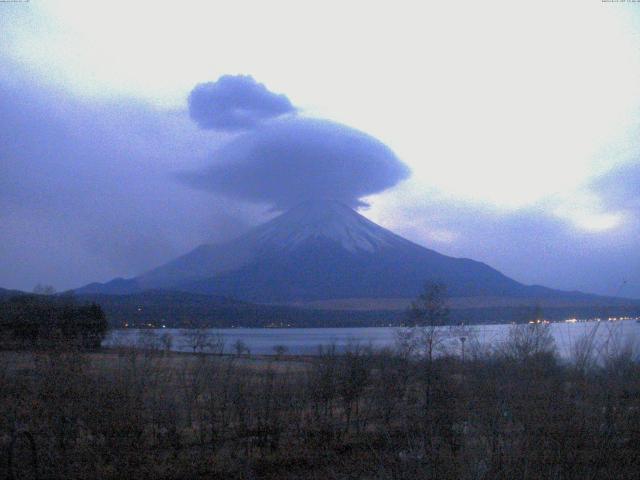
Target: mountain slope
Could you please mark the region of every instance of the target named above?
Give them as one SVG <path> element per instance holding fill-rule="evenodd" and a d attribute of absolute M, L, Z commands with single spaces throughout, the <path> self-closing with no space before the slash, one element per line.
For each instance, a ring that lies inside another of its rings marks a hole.
<path fill-rule="evenodd" d="M 448 257 L 409 241 L 372 222 L 346 206 L 331 200 L 305 203 L 254 229 L 234 241 L 219 245 L 204 245 L 166 264 L 130 280 L 117 279 L 106 284 L 93 284 L 78 291 L 88 293 L 124 293 L 155 289 L 179 290 L 193 293 L 221 295 L 259 303 L 284 303 L 321 301 L 335 299 L 374 298 L 415 298 L 426 281 L 440 281 L 446 283 L 451 297 L 480 298 L 542 299 L 556 298 L 579 299 L 601 298 L 572 292 L 563 292 L 535 286 L 526 286 L 509 278 L 485 264 L 468 259 Z"/>
<path fill-rule="evenodd" d="M 24 294 L 25 293 L 17 290 L 12 290 L 1 288 L 0 289 L 0 299 L 10 298 L 11 297 Z"/>

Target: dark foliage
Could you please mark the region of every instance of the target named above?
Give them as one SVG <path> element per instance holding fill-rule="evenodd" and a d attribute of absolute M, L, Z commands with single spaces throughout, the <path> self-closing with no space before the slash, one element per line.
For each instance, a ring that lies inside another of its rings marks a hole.
<path fill-rule="evenodd" d="M 0 303 L 0 329 L 4 346 L 21 347 L 46 347 L 64 343 L 85 348 L 99 348 L 108 328 L 107 319 L 101 307 L 95 303 L 85 304 L 78 304 L 73 297 L 62 297 L 35 295 L 22 295 L 8 298 Z"/>

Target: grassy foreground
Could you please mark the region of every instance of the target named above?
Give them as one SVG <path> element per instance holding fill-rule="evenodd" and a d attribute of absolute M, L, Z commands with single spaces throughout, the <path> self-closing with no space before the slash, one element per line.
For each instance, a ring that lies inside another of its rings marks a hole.
<path fill-rule="evenodd" d="M 0 352 L 0 478 L 133 478 L 352 479 L 502 479 L 637 479 L 640 474 L 640 366 L 622 355 L 602 366 L 560 365 L 550 352 L 522 355 L 492 354 L 469 359 L 418 359 L 355 347 L 344 356 L 329 351 L 315 358 L 265 358 L 120 350 L 86 353 L 70 350 L 38 352 Z"/>

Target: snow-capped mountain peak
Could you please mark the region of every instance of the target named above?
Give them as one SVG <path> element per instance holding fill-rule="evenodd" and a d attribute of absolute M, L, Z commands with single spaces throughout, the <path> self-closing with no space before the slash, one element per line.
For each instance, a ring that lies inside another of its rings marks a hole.
<path fill-rule="evenodd" d="M 216 245 L 203 245 L 165 264 L 132 279 L 119 279 L 103 284 L 93 284 L 78 290 L 82 293 L 115 293 L 138 292 L 151 289 L 163 289 L 230 297 L 258 303 L 279 303 L 354 299 L 368 302 L 372 299 L 411 299 L 418 295 L 426 282 L 436 281 L 446 283 L 451 297 L 478 298 L 485 304 L 494 300 L 521 303 L 525 300 L 549 299 L 553 301 L 582 302 L 593 301 L 573 293 L 556 291 L 540 287 L 522 285 L 483 263 L 468 259 L 448 257 L 409 241 L 372 222 L 345 205 L 334 201 L 315 201 L 302 204 L 229 242 Z"/>
<path fill-rule="evenodd" d="M 259 244 L 284 250 L 291 250 L 309 240 L 319 239 L 328 240 L 338 243 L 345 249 L 352 252 L 360 251 L 373 252 L 393 245 L 405 241 L 391 232 L 377 225 L 356 212 L 348 206 L 336 201 L 329 200 L 304 202 L 254 230 L 251 234 Z"/>

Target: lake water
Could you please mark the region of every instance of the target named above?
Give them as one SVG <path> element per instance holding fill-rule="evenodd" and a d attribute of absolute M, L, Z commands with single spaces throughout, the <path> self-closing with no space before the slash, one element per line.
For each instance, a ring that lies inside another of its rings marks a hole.
<path fill-rule="evenodd" d="M 320 346 L 335 346 L 336 350 L 341 351 L 356 344 L 376 348 L 393 348 L 396 344 L 396 334 L 398 328 L 388 327 L 378 328 L 300 328 L 278 329 L 252 328 L 217 329 L 206 330 L 209 334 L 224 341 L 224 353 L 234 353 L 236 343 L 241 342 L 247 346 L 252 354 L 267 355 L 274 354 L 278 346 L 284 347 L 287 353 L 309 355 L 317 354 Z M 640 323 L 634 320 L 615 321 L 563 323 L 559 322 L 549 325 L 561 358 L 571 358 L 576 348 L 586 337 L 590 338 L 595 351 L 605 355 L 625 347 L 632 348 L 638 356 L 640 341 Z M 498 348 L 507 338 L 511 325 L 507 324 L 469 326 L 462 330 L 458 328 L 440 327 L 438 331 L 448 352 L 461 355 L 463 343 L 460 338 L 465 337 L 464 346 L 468 355 L 479 349 Z M 104 347 L 153 345 L 162 349 L 160 337 L 171 338 L 171 351 L 193 351 L 192 342 L 188 331 L 168 328 L 152 330 L 124 329 L 112 331 L 103 343 Z"/>

